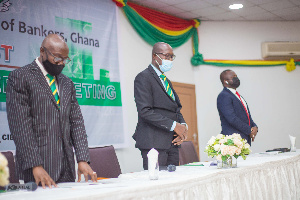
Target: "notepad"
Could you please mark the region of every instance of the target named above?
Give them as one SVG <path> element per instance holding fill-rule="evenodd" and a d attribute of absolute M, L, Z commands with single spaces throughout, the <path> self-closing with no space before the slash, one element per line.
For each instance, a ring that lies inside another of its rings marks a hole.
<path fill-rule="evenodd" d="M 204 165 L 198 162 L 193 162 L 195 163 L 189 163 L 182 166 L 204 166 Z"/>

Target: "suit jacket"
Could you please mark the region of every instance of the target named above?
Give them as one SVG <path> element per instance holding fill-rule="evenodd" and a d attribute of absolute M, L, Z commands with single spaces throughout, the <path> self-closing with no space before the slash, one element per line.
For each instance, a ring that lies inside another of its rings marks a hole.
<path fill-rule="evenodd" d="M 77 101 L 74 85 L 71 79 L 62 74 L 57 76 L 57 81 L 59 89 L 60 109 L 57 105 L 51 90 L 41 70 L 38 66 L 34 60 L 32 63 L 14 71 L 9 74 L 7 85 L 7 114 L 10 131 L 13 137 L 16 147 L 16 163 L 20 178 L 24 178 L 30 181 L 35 181 L 32 172 L 32 167 L 42 165 L 55 182 L 61 174 L 63 158 L 68 160 L 69 165 L 68 169 L 71 170 L 71 174 L 76 178 L 73 148 L 75 149 L 75 153 L 78 161 L 89 161 L 89 155 L 87 139 L 83 119 L 79 105 Z"/>
<path fill-rule="evenodd" d="M 170 86 L 175 96 L 175 101 L 168 95 L 160 79 L 150 64 L 148 68 L 138 74 L 135 79 L 134 84 L 134 95 L 138 113 L 138 121 L 135 132 L 133 138 L 136 142 L 136 147 L 142 149 L 149 149 L 153 148 L 162 149 L 169 149 L 172 143 L 174 131 L 170 131 L 174 121 L 181 123 L 185 123 L 184 119 L 180 111 L 182 107 L 180 103 L 179 98 L 172 86 L 171 81 L 167 79 Z"/>
<path fill-rule="evenodd" d="M 221 122 L 222 130 L 222 134 L 226 135 L 230 135 L 234 133 L 238 133 L 240 134 L 242 138 L 246 139 L 249 144 L 251 145 L 251 141 L 250 137 L 251 129 L 252 127 L 256 126 L 251 116 L 250 111 L 248 105 L 244 105 L 247 106 L 247 107 L 250 119 L 250 126 L 249 123 L 248 117 L 244 107 L 240 100 L 228 89 L 225 86 L 223 90 L 218 96 L 217 101 L 217 107 L 218 109 Z"/>

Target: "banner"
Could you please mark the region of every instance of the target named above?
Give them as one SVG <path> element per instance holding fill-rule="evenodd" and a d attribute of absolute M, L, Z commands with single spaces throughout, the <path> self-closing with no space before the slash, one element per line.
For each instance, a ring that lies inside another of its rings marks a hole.
<path fill-rule="evenodd" d="M 74 0 L 70 1 L 64 0 L 57 1 L 41 0 L 0 0 L 0 111 L 0 151 L 5 150 L 14 150 L 15 147 L 9 130 L 6 113 L 6 88 L 8 75 L 10 71 L 30 63 L 39 56 L 41 44 L 43 40 L 47 35 L 52 33 L 59 34 L 67 42 L 69 49 L 69 56 L 72 61 L 65 66 L 63 73 L 72 79 L 75 85 L 76 94 L 84 119 L 90 147 L 109 145 L 113 145 L 118 148 L 125 145 L 125 137 L 123 127 L 123 111 L 122 107 L 118 53 L 117 29 L 116 18 L 116 6 L 112 1 L 104 0 L 84 0 L 86 1 Z"/>

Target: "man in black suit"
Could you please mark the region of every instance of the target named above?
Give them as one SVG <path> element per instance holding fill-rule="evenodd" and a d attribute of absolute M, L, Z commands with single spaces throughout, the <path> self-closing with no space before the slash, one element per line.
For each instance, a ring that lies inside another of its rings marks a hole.
<path fill-rule="evenodd" d="M 258 130 L 257 126 L 252 119 L 248 105 L 244 98 L 235 90 L 240 86 L 240 81 L 235 72 L 231 70 L 224 70 L 220 75 L 220 79 L 224 87 L 222 92 L 218 95 L 217 102 L 217 106 L 221 122 L 222 130 L 222 135 L 230 135 L 234 133 L 240 134 L 242 138 L 246 139 L 251 146 L 251 138 L 253 142 L 257 134 Z"/>
<path fill-rule="evenodd" d="M 138 121 L 133 138 L 136 142 L 136 148 L 140 149 L 143 160 L 143 168 L 148 170 L 148 161 L 147 154 L 151 148 L 155 148 L 159 153 L 158 161 L 160 166 L 175 165 L 179 165 L 179 155 L 178 146 L 187 138 L 187 126 L 180 111 L 182 107 L 179 99 L 170 81 L 164 74 L 172 68 L 172 62 L 175 58 L 173 50 L 169 44 L 160 42 L 153 45 L 152 56 L 152 63 L 143 71 L 136 76 L 134 83 L 134 95 L 138 113 Z"/>
<path fill-rule="evenodd" d="M 66 63 L 70 61 L 68 56 L 69 52 L 68 47 L 63 38 L 55 34 L 50 34 L 44 40 L 40 49 L 40 56 L 31 63 L 14 71 L 9 74 L 7 85 L 7 113 L 10 131 L 16 146 L 16 161 L 17 169 L 20 178 L 26 182 L 35 181 L 38 185 L 40 182 L 44 189 L 47 184 L 50 188 L 60 182 L 74 182 L 76 177 L 75 172 L 75 166 L 73 148 L 75 149 L 78 165 L 78 181 L 81 181 L 81 174 L 84 174 L 86 181 L 89 174 L 95 182 L 97 178 L 97 176 L 88 164 L 89 160 L 89 153 L 86 133 L 83 119 L 79 105 L 77 101 L 75 89 L 72 80 L 61 73 Z"/>

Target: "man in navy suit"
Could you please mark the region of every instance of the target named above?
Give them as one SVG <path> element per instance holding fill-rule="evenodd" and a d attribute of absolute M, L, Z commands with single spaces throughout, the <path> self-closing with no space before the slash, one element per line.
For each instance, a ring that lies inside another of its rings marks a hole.
<path fill-rule="evenodd" d="M 182 107 L 178 97 L 169 79 L 163 74 L 172 68 L 172 62 L 175 58 L 173 50 L 169 44 L 160 42 L 153 45 L 152 56 L 152 63 L 144 70 L 137 75 L 134 82 L 134 95 L 138 113 L 138 121 L 133 138 L 136 142 L 136 148 L 140 149 L 143 160 L 143 167 L 146 171 L 148 168 L 148 163 L 147 154 L 151 148 L 155 148 L 159 153 L 158 161 L 160 166 L 175 165 L 179 165 L 179 155 L 178 146 L 187 138 L 187 126 L 183 117 L 180 111 Z"/>
<path fill-rule="evenodd" d="M 221 122 L 222 130 L 222 135 L 230 135 L 234 133 L 240 134 L 242 138 L 246 139 L 251 146 L 251 138 L 253 143 L 258 131 L 257 125 L 254 122 L 251 116 L 249 108 L 245 100 L 236 90 L 240 86 L 240 81 L 235 72 L 231 70 L 224 70 L 220 75 L 220 79 L 224 87 L 223 91 L 218 95 L 217 102 L 217 106 Z"/>

